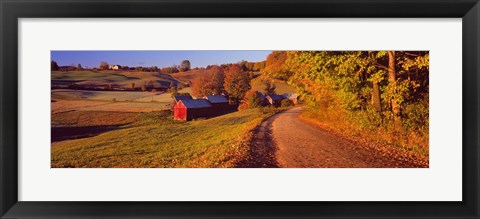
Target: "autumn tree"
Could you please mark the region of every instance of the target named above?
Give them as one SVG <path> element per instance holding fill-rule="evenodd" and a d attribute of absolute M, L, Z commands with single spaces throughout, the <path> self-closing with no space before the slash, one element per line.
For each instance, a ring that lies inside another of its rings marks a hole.
<path fill-rule="evenodd" d="M 193 93 L 194 96 L 201 97 L 207 95 L 217 94 L 221 94 L 224 90 L 224 69 L 218 66 L 212 66 L 207 72 L 202 75 L 197 76 L 197 77 L 193 83 L 192 89 Z"/>
<path fill-rule="evenodd" d="M 274 81 L 268 80 L 264 80 L 265 90 L 264 89 L 266 95 L 276 94 L 276 85 L 272 82 Z"/>
<path fill-rule="evenodd" d="M 108 70 L 109 68 L 109 64 L 107 63 L 108 62 L 102 61 L 99 66 L 99 69 L 102 70 Z"/>
<path fill-rule="evenodd" d="M 397 83 L 396 76 L 396 68 L 395 51 L 388 51 L 388 75 L 389 89 L 392 95 L 391 103 L 391 107 L 395 123 L 399 123 L 400 121 L 400 110 L 398 98 L 396 94 L 396 81 Z"/>
<path fill-rule="evenodd" d="M 187 71 L 191 69 L 191 64 L 189 60 L 183 60 L 180 65 L 179 68 L 180 71 Z"/>
<path fill-rule="evenodd" d="M 287 52 L 285 51 L 275 51 L 268 55 L 266 61 L 266 65 L 263 71 L 267 76 L 273 79 L 287 80 L 292 74 L 292 73 L 287 67 L 285 64 L 287 59 Z"/>
<path fill-rule="evenodd" d="M 59 70 L 59 66 L 58 66 L 57 62 L 52 60 L 51 63 L 51 71 L 58 71 Z"/>
<path fill-rule="evenodd" d="M 165 67 L 160 70 L 160 72 L 165 73 L 175 73 L 179 72 L 179 70 L 177 66 L 175 65 L 174 65 L 170 67 Z"/>
<path fill-rule="evenodd" d="M 238 103 L 238 101 L 244 98 L 245 94 L 250 88 L 250 82 L 251 78 L 250 75 L 243 72 L 238 64 L 234 64 L 228 68 L 227 72 L 225 75 L 225 80 L 224 85 L 225 89 L 233 100 Z"/>
<path fill-rule="evenodd" d="M 238 109 L 241 110 L 248 109 L 257 108 L 262 106 L 262 101 L 259 92 L 254 90 L 250 90 L 248 91 L 247 91 L 244 97 L 242 104 L 240 105 Z"/>
<path fill-rule="evenodd" d="M 77 71 L 79 71 L 83 69 L 80 63 L 79 65 L 78 63 L 77 67 Z"/>
<path fill-rule="evenodd" d="M 237 64 L 239 65 L 239 66 L 242 71 L 247 71 L 247 69 L 246 65 L 247 61 L 243 60 Z"/>
<path fill-rule="evenodd" d="M 341 111 L 357 121 L 362 121 L 362 126 L 374 127 L 388 124 L 390 120 L 397 128 L 408 127 L 412 129 L 424 128 L 428 121 L 420 118 L 419 113 L 422 118 L 428 118 L 428 52 L 390 51 L 363 51 L 331 52 L 326 51 L 322 52 L 289 52 L 286 61 L 288 68 L 295 73 L 290 77 L 289 83 L 295 86 L 308 106 L 320 110 L 334 110 L 337 114 Z"/>
<path fill-rule="evenodd" d="M 177 96 L 179 94 L 177 86 L 172 82 L 171 81 L 168 91 L 171 95 L 171 97 Z"/>
<path fill-rule="evenodd" d="M 251 70 L 256 71 L 261 71 L 265 68 L 266 62 L 267 61 L 263 61 L 259 62 L 255 62 L 253 66 L 253 69 Z"/>
<path fill-rule="evenodd" d="M 393 118 L 397 127 L 403 124 L 402 117 L 402 109 L 411 105 L 410 102 L 424 98 L 428 93 L 428 80 L 429 58 L 428 52 L 416 51 L 384 51 L 382 52 L 378 52 L 377 57 L 380 58 L 384 57 L 384 64 L 377 62 L 378 67 L 383 68 L 388 74 L 388 84 L 386 87 L 384 96 L 385 102 L 387 102 L 392 113 Z"/>
<path fill-rule="evenodd" d="M 248 62 L 244 65 L 246 65 L 246 69 L 249 71 L 253 71 L 254 69 L 255 62 Z"/>

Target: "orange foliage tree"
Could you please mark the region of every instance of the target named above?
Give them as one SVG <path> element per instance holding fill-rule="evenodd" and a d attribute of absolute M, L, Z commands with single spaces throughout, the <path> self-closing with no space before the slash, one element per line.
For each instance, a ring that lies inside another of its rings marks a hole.
<path fill-rule="evenodd" d="M 246 92 L 251 88 L 250 83 L 251 79 L 250 75 L 242 71 L 242 70 L 238 64 L 234 64 L 228 68 L 228 70 L 225 76 L 224 88 L 228 92 L 230 96 L 234 101 L 238 103 L 239 100 L 244 98 Z"/>
<path fill-rule="evenodd" d="M 219 94 L 224 91 L 224 69 L 218 66 L 212 66 L 206 73 L 202 75 L 197 77 L 193 83 L 192 89 L 193 95 L 198 96 L 196 97 L 201 97 L 206 95 Z"/>
<path fill-rule="evenodd" d="M 287 69 L 285 64 L 288 57 L 288 55 L 286 51 L 273 51 L 272 53 L 268 55 L 266 61 L 266 65 L 263 71 L 267 76 L 273 79 L 287 80 L 293 74 Z"/>

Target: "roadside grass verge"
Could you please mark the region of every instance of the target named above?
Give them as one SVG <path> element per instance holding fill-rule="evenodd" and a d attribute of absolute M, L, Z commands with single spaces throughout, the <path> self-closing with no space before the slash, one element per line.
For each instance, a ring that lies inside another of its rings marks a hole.
<path fill-rule="evenodd" d="M 407 160 L 415 163 L 421 166 L 429 167 L 429 157 L 428 136 L 420 136 L 413 133 L 405 133 L 400 130 L 379 127 L 375 129 L 368 129 L 360 127 L 352 122 L 344 115 L 340 112 L 320 112 L 305 108 L 304 112 L 298 117 L 302 120 L 317 126 L 350 140 L 375 149 L 385 154 L 393 155 L 401 160 Z"/>
<path fill-rule="evenodd" d="M 138 113 L 133 123 L 126 125 L 119 129 L 107 132 L 87 138 L 57 142 L 52 143 L 51 150 L 51 164 L 52 168 L 65 167 L 101 167 L 105 168 L 124 167 L 140 168 L 157 167 L 196 168 L 219 167 L 234 167 L 237 162 L 244 160 L 248 152 L 247 140 L 252 130 L 266 118 L 274 114 L 274 110 L 251 109 L 236 112 L 209 119 L 187 122 L 174 121 L 171 112 L 165 111 L 146 113 Z"/>

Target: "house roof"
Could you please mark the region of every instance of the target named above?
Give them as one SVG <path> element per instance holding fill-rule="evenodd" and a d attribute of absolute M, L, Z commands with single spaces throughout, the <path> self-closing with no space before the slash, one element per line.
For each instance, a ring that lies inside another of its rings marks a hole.
<path fill-rule="evenodd" d="M 269 97 L 273 100 L 276 101 L 284 99 L 285 98 L 281 95 L 272 94 L 267 96 Z"/>
<path fill-rule="evenodd" d="M 206 98 L 204 99 L 206 99 L 212 103 L 228 103 L 228 101 L 224 96 L 220 95 L 208 95 L 204 97 Z"/>
<path fill-rule="evenodd" d="M 174 100 L 176 101 L 185 100 L 193 100 L 192 96 L 188 95 L 181 95 L 177 96 L 174 96 Z"/>
<path fill-rule="evenodd" d="M 191 100 L 180 100 L 186 108 L 207 108 L 212 107 L 212 106 L 209 101 L 208 101 L 204 99 L 197 99 L 193 100 L 193 99 Z"/>

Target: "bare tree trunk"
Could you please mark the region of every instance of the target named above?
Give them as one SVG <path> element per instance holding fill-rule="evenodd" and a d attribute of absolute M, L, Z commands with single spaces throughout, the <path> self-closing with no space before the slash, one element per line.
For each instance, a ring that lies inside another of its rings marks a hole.
<path fill-rule="evenodd" d="M 401 122 L 400 113 L 400 109 L 396 95 L 396 79 L 395 58 L 395 51 L 388 51 L 389 62 L 388 66 L 389 78 L 388 78 L 391 88 L 391 94 L 394 95 L 392 99 L 391 105 L 392 107 L 392 111 L 395 123 L 397 124 Z"/>
<path fill-rule="evenodd" d="M 377 81 L 374 81 L 373 84 L 372 100 L 372 104 L 375 109 L 377 112 L 381 112 L 381 105 L 380 94 L 379 85 Z"/>

